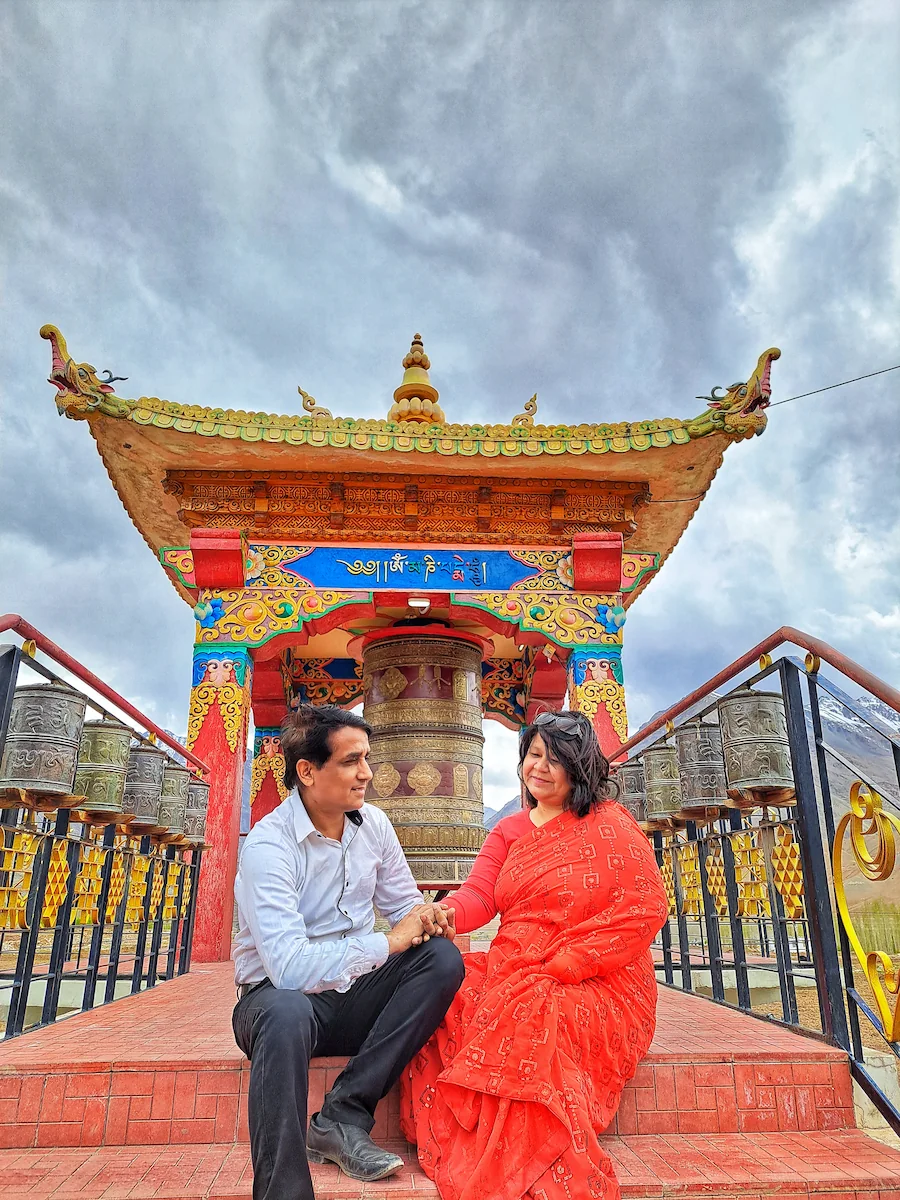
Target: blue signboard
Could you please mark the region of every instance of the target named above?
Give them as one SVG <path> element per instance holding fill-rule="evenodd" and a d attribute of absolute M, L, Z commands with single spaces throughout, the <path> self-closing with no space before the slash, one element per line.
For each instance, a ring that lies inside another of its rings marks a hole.
<path fill-rule="evenodd" d="M 317 547 L 298 558 L 282 564 L 282 569 L 317 587 L 438 591 L 489 590 L 506 590 L 526 578 L 539 573 L 535 567 L 519 561 L 508 551 L 480 549 L 474 550 L 436 548 L 432 550 L 413 549 L 340 547 Z"/>

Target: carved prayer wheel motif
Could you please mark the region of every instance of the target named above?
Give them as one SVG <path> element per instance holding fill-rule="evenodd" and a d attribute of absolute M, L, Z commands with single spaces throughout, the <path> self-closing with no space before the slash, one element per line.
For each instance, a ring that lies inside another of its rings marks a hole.
<path fill-rule="evenodd" d="M 168 760 L 165 767 L 159 811 L 159 825 L 167 827 L 171 834 L 182 834 L 184 830 L 190 775 L 188 770 Z"/>
<path fill-rule="evenodd" d="M 793 775 L 783 699 L 780 694 L 742 689 L 717 702 L 725 764 L 728 797 L 738 805 L 781 805 L 795 803 Z"/>
<path fill-rule="evenodd" d="M 681 794 L 676 749 L 672 746 L 665 744 L 646 749 L 640 757 L 643 765 L 645 779 L 646 819 L 649 824 L 667 825 L 679 812 L 681 807 Z"/>
<path fill-rule="evenodd" d="M 680 778 L 682 816 L 692 820 L 712 820 L 727 803 L 724 761 L 719 728 L 712 724 L 695 721 L 679 726 L 674 735 Z"/>
<path fill-rule="evenodd" d="M 64 795 L 72 792 L 87 698 L 64 684 L 51 683 L 18 687 L 14 693 L 6 742 L 0 766 L 0 786 L 28 789 L 40 795 Z"/>
<path fill-rule="evenodd" d="M 205 831 L 206 815 L 209 797 L 210 785 L 197 777 L 191 776 L 188 785 L 187 803 L 184 824 L 184 834 L 190 841 L 199 843 L 203 841 Z"/>
<path fill-rule="evenodd" d="M 86 796 L 85 809 L 96 812 L 121 813 L 130 745 L 133 734 L 131 728 L 117 721 L 106 719 L 84 723 L 75 780 L 76 794 Z"/>
<path fill-rule="evenodd" d="M 630 811 L 638 822 L 644 822 L 646 818 L 646 802 L 644 769 L 639 759 L 635 759 L 621 765 L 615 770 L 614 779 L 620 789 L 619 796 L 619 802 Z"/>
<path fill-rule="evenodd" d="M 130 750 L 127 767 L 123 804 L 124 811 L 134 814 L 130 827 L 135 830 L 149 829 L 159 824 L 159 809 L 164 773 L 167 757 L 165 752 L 151 745 L 139 744 Z"/>
<path fill-rule="evenodd" d="M 481 645 L 457 636 L 411 630 L 392 629 L 374 637 L 363 649 L 365 716 L 374 728 L 370 762 L 374 775 L 366 798 L 384 810 L 394 825 L 415 879 L 438 884 L 464 879 L 486 835 L 483 825 L 482 778 Z"/>

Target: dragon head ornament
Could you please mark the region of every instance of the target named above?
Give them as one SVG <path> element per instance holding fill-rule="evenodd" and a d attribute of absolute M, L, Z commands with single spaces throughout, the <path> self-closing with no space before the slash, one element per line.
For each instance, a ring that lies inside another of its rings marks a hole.
<path fill-rule="evenodd" d="M 65 339 L 55 326 L 47 324 L 41 327 L 40 336 L 51 343 L 52 357 L 51 371 L 48 381 L 58 389 L 56 399 L 58 411 L 74 418 L 84 418 L 91 412 L 103 406 L 108 406 L 108 397 L 114 394 L 113 383 L 128 377 L 115 377 L 108 370 L 103 373 L 107 378 L 101 379 L 93 366 L 87 363 L 76 363 L 69 355 Z"/>

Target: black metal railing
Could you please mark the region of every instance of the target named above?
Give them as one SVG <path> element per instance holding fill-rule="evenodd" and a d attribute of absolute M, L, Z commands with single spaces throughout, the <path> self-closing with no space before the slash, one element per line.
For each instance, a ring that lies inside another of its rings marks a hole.
<path fill-rule="evenodd" d="M 8 1038 L 52 1022 L 74 1011 L 84 1011 L 154 986 L 189 970 L 202 848 L 159 828 L 152 835 L 129 832 L 127 815 L 101 817 L 77 808 L 77 797 L 54 798 L 7 787 L 0 808 L 0 1038 Z M 26 642 L 24 654 L 17 645 L 0 645 L 0 755 L 6 740 L 15 688 L 22 674 L 63 682 L 55 671 L 37 658 L 35 644 Z M 96 679 L 66 655 L 67 685 L 77 687 L 80 674 L 90 678 L 90 692 L 81 687 L 88 707 L 107 718 L 110 711 L 95 698 Z M 136 741 L 177 743 L 147 720 L 133 732 Z M 137 710 L 123 701 L 121 708 L 134 720 Z M 114 705 L 117 695 L 103 685 Z"/>
<path fill-rule="evenodd" d="M 783 703 L 794 785 L 790 796 L 753 804 L 737 796 L 691 820 L 689 808 L 667 814 L 639 812 L 653 842 L 669 898 L 669 916 L 654 951 L 661 981 L 823 1038 L 847 1051 L 853 1077 L 898 1134 L 900 1113 L 866 1064 L 866 1048 L 889 1051 L 900 1061 L 900 873 L 893 870 L 900 839 L 900 698 L 894 690 L 825 645 L 791 630 L 783 640 L 816 647 L 804 661 L 787 653 L 775 660 L 763 652 L 754 671 L 747 673 L 749 655 L 630 739 L 617 766 L 640 758 L 643 751 L 667 741 L 688 721 L 716 721 L 719 703 L 740 689 L 779 690 Z M 837 681 L 863 689 L 853 697 Z M 829 674 L 821 672 L 826 652 Z"/>

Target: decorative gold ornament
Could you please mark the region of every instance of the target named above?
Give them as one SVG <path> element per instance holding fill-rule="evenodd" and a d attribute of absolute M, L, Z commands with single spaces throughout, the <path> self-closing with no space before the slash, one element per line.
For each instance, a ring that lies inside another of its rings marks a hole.
<path fill-rule="evenodd" d="M 688 841 L 679 845 L 677 852 L 682 895 L 681 914 L 699 919 L 702 910 L 701 887 L 701 880 L 697 842 Z"/>
<path fill-rule="evenodd" d="M 41 928 L 50 929 L 55 927 L 59 910 L 65 900 L 70 872 L 67 857 L 67 842 L 63 839 L 54 839 L 51 853 L 48 876 L 40 921 Z"/>
<path fill-rule="evenodd" d="M 893 875 L 897 855 L 896 836 L 900 831 L 900 820 L 892 814 L 884 811 L 882 797 L 860 781 L 855 781 L 850 790 L 850 812 L 842 817 L 836 830 L 832 855 L 833 875 L 838 911 L 849 942 L 864 971 L 873 993 L 882 1025 L 883 1036 L 890 1042 L 900 1041 L 900 970 L 889 953 L 879 950 L 868 950 L 864 948 L 850 915 L 845 889 L 843 857 L 845 839 L 848 831 L 850 848 L 857 866 L 865 878 L 872 882 L 883 882 Z M 869 848 L 866 838 L 875 838 L 874 851 Z"/>
<path fill-rule="evenodd" d="M 482 769 L 480 765 L 472 769 L 471 778 L 472 793 L 479 802 L 482 802 L 483 794 Z"/>
<path fill-rule="evenodd" d="M 408 681 L 405 675 L 398 668 L 391 666 L 381 674 L 378 684 L 380 693 L 389 700 L 396 700 L 408 686 Z"/>
<path fill-rule="evenodd" d="M 202 589 L 197 602 L 202 605 L 215 597 L 223 602 L 221 613 L 208 628 L 198 624 L 196 628 L 196 642 L 202 644 L 235 643 L 247 646 L 260 646 L 278 633 L 299 631 L 308 623 L 348 605 L 369 602 L 371 593 L 302 587 L 287 587 L 275 589 L 247 587 L 214 591 Z"/>
<path fill-rule="evenodd" d="M 407 782 L 417 795 L 425 795 L 433 793 L 441 781 L 441 773 L 431 763 L 419 762 L 407 772 Z"/>
<path fill-rule="evenodd" d="M 674 879 L 673 848 L 671 842 L 667 840 L 664 844 L 662 852 L 661 875 L 668 902 L 668 914 L 672 917 L 677 916 L 677 906 Z"/>
<path fill-rule="evenodd" d="M 774 845 L 771 854 L 773 877 L 776 888 L 782 897 L 785 914 L 789 919 L 802 919 L 804 915 L 804 885 L 800 850 L 790 826 L 782 824 L 777 826 L 774 832 Z"/>
<path fill-rule="evenodd" d="M 286 767 L 284 756 L 280 751 L 272 755 L 262 754 L 256 755 L 252 760 L 249 801 L 252 806 L 261 789 L 266 778 L 270 775 L 274 778 L 280 800 L 284 800 L 289 794 L 289 789 L 284 786 L 284 775 Z"/>
<path fill-rule="evenodd" d="M 706 865 L 708 889 L 713 900 L 715 909 L 719 917 L 728 917 L 727 883 L 721 845 L 719 839 L 715 839 L 710 842 L 709 852 L 706 859 Z"/>
<path fill-rule="evenodd" d="M 460 798 L 466 798 L 469 794 L 469 775 L 466 765 L 457 763 L 453 769 L 453 786 L 454 796 Z"/>
<path fill-rule="evenodd" d="M 221 714 L 229 750 L 235 751 L 244 729 L 247 712 L 247 690 L 236 683 L 225 683 L 218 686 L 207 680 L 192 688 L 190 696 L 187 738 L 187 748 L 191 749 L 195 744 L 210 707 L 215 702 Z"/>
<path fill-rule="evenodd" d="M 139 925 L 143 919 L 144 906 L 147 884 L 147 877 L 151 861 L 148 855 L 137 853 L 132 856 L 125 913 L 125 924 L 130 925 Z"/>
<path fill-rule="evenodd" d="M 383 799 L 393 794 L 401 781 L 401 776 L 392 763 L 383 761 L 375 770 L 372 781 L 372 785 L 378 796 Z"/>
<path fill-rule="evenodd" d="M 113 853 L 113 863 L 110 876 L 110 883 L 104 920 L 108 924 L 113 923 L 116 919 L 120 905 L 125 893 L 126 877 L 124 847 L 128 839 L 120 835 L 116 837 L 115 842 L 116 848 Z"/>
<path fill-rule="evenodd" d="M 746 830 L 728 834 L 733 851 L 738 898 L 738 916 L 756 918 L 763 916 L 771 916 L 764 854 L 758 843 L 757 830 Z"/>
<path fill-rule="evenodd" d="M 102 885 L 102 869 L 105 853 L 101 846 L 95 843 L 82 844 L 79 850 L 79 860 L 74 889 L 74 896 L 70 918 L 72 925 L 91 925 L 99 923 L 99 898 Z"/>
<path fill-rule="evenodd" d="M 27 928 L 26 910 L 33 870 L 34 858 L 40 839 L 34 832 L 17 831 L 13 834 L 12 845 L 2 852 L 2 885 L 0 889 L 0 931 L 13 930 L 23 930 Z"/>
<path fill-rule="evenodd" d="M 413 725 L 467 727 L 480 732 L 481 724 L 481 711 L 479 707 L 454 701 L 421 698 L 407 700 L 401 699 L 366 706 L 365 717 L 376 728 Z"/>
<path fill-rule="evenodd" d="M 511 591 L 507 592 L 454 592 L 454 604 L 468 606 L 488 612 L 524 632 L 538 632 L 556 644 L 565 647 L 593 645 L 619 645 L 622 641 L 622 626 L 626 615 L 618 594 L 602 596 L 583 592 L 544 593 Z"/>
<path fill-rule="evenodd" d="M 614 730 L 622 743 L 628 739 L 628 725 L 624 687 L 614 680 L 586 680 L 583 684 L 570 686 L 570 706 L 593 720 L 602 704 L 608 713 Z"/>

